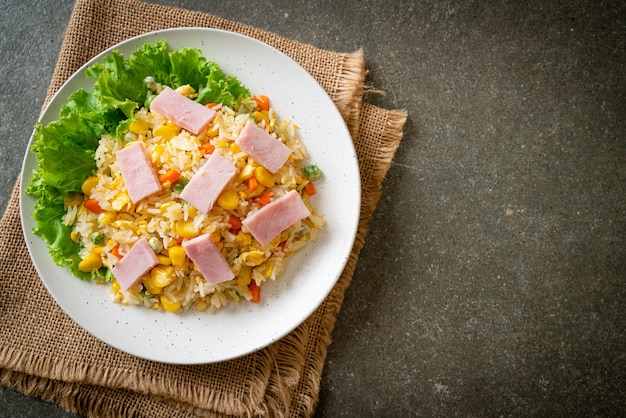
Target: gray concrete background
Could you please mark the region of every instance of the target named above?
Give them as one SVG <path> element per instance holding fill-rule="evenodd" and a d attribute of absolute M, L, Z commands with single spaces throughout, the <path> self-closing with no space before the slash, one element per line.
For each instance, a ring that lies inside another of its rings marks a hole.
<path fill-rule="evenodd" d="M 386 108 L 405 108 L 409 113 L 405 136 L 384 185 L 383 194 L 335 329 L 321 385 L 318 417 L 363 416 L 619 416 L 626 408 L 626 242 L 626 4 L 622 1 L 396 1 L 261 1 L 214 2 L 169 0 L 162 3 L 210 13 L 265 29 L 322 48 L 345 52 L 363 48 L 370 73 L 368 82 L 387 93 L 371 100 Z M 4 210 L 48 86 L 72 7 L 72 1 L 4 0 L 0 5 L 0 188 L 0 207 Z M 2 388 L 0 392 L 0 417 L 67 417 L 58 407 Z"/>

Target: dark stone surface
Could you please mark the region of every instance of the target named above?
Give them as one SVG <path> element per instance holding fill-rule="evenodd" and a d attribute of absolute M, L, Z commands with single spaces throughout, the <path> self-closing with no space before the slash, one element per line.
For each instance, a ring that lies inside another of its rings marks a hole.
<path fill-rule="evenodd" d="M 626 409 L 626 244 L 626 5 L 619 1 L 522 2 L 360 1 L 330 2 L 278 1 L 268 4 L 243 0 L 236 2 L 164 1 L 158 2 L 206 12 L 271 31 L 321 48 L 349 52 L 363 47 L 369 71 L 368 82 L 387 93 L 370 99 L 385 108 L 403 108 L 410 112 L 403 141 L 387 177 L 369 235 L 335 329 L 322 380 L 318 416 L 619 416 Z M 0 207 L 5 207 L 49 83 L 72 7 L 72 2 L 9 0 L 0 4 L 0 65 L 3 78 L 0 87 Z M 0 388 L 0 416 L 71 416 L 53 405 Z"/>

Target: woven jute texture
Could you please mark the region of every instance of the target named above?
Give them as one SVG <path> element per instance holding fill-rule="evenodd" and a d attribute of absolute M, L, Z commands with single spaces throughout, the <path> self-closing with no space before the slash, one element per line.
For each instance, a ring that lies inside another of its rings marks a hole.
<path fill-rule="evenodd" d="M 19 185 L 17 181 L 6 211 L 0 221 L 0 384 L 59 404 L 65 409 L 91 416 L 159 417 L 216 416 L 309 416 L 313 414 L 318 400 L 320 380 L 333 328 L 367 233 L 367 227 L 381 193 L 381 184 L 401 139 L 406 113 L 400 110 L 385 110 L 363 101 L 365 69 L 362 51 L 343 53 L 329 52 L 244 25 L 206 14 L 130 0 L 78 0 L 75 5 L 48 93 L 46 103 L 70 75 L 89 59 L 111 46 L 130 37 L 155 30 L 176 27 L 211 27 L 241 33 L 272 45 L 294 59 L 313 75 L 334 101 L 345 120 L 356 146 L 362 180 L 362 203 L 358 233 L 347 265 L 331 294 L 305 322 L 284 338 L 264 349 L 234 360 L 213 364 L 189 366 L 172 365 L 147 361 L 121 352 L 94 338 L 73 322 L 48 294 L 30 260 L 23 236 L 19 214 Z"/>

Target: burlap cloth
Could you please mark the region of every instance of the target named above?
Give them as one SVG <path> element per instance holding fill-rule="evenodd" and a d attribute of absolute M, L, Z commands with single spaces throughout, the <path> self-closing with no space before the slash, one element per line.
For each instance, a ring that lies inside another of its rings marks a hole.
<path fill-rule="evenodd" d="M 48 92 L 46 103 L 67 78 L 84 63 L 101 51 L 127 38 L 157 29 L 190 26 L 219 28 L 248 35 L 270 44 L 295 59 L 325 88 L 346 120 L 357 149 L 362 177 L 362 207 L 358 235 L 347 266 L 333 291 L 315 313 L 292 333 L 265 349 L 231 361 L 198 366 L 179 366 L 146 361 L 123 353 L 95 339 L 72 321 L 48 294 L 31 263 L 23 237 L 19 216 L 19 193 L 17 183 L 0 224 L 0 382 L 4 386 L 57 403 L 67 410 L 93 416 L 173 417 L 192 416 L 309 416 L 313 414 L 318 400 L 321 376 L 335 321 L 364 243 L 368 222 L 380 197 L 381 185 L 401 138 L 406 115 L 403 111 L 388 111 L 363 102 L 365 67 L 361 51 L 350 53 L 329 52 L 244 25 L 205 14 L 129 0 L 77 0 L 71 16 L 56 68 Z"/>

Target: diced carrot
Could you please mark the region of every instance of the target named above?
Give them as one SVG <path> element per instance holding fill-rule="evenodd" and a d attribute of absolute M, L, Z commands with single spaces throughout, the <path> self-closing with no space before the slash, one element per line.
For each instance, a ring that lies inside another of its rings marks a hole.
<path fill-rule="evenodd" d="M 258 181 L 256 177 L 254 175 L 247 180 L 247 186 L 249 191 L 254 192 L 258 187 Z"/>
<path fill-rule="evenodd" d="M 269 110 L 269 100 L 268 96 L 264 95 L 256 95 L 252 97 L 255 101 L 257 105 L 257 110 L 262 111 L 266 110 L 265 111 Z"/>
<path fill-rule="evenodd" d="M 284 252 L 286 247 L 287 242 L 285 241 L 281 241 L 283 242 L 280 242 L 278 246 L 281 250 L 282 251 Z"/>
<path fill-rule="evenodd" d="M 241 229 L 242 224 L 239 218 L 231 215 L 230 214 L 228 222 L 231 226 L 231 230 L 237 230 Z"/>
<path fill-rule="evenodd" d="M 251 293 L 251 302 L 258 303 L 260 302 L 260 286 L 256 285 L 256 281 L 252 280 L 248 286 Z"/>
<path fill-rule="evenodd" d="M 199 149 L 205 154 L 211 154 L 214 152 L 215 146 L 208 142 L 205 142 L 199 146 Z"/>
<path fill-rule="evenodd" d="M 181 245 L 184 239 L 184 237 L 180 236 L 179 235 L 176 239 L 177 244 L 180 245 Z"/>
<path fill-rule="evenodd" d="M 205 107 L 210 108 L 212 108 L 218 105 L 218 103 L 207 103 L 205 106 Z"/>
<path fill-rule="evenodd" d="M 105 212 L 100 206 L 97 200 L 95 199 L 86 199 L 83 204 L 86 208 L 92 212 L 97 213 L 101 213 Z"/>
<path fill-rule="evenodd" d="M 267 190 L 267 188 L 257 200 L 257 202 L 263 206 L 267 205 L 270 201 L 271 194 L 270 190 Z"/>
<path fill-rule="evenodd" d="M 120 245 L 118 244 L 111 249 L 111 254 L 112 254 L 116 257 L 120 259 L 123 257 L 121 253 L 119 251 Z"/>
<path fill-rule="evenodd" d="M 182 174 L 178 171 L 173 169 L 170 169 L 163 174 L 159 176 L 159 180 L 162 184 L 167 182 L 169 181 L 171 185 L 172 184 L 173 184 L 180 179 L 181 175 Z"/>
<path fill-rule="evenodd" d="M 304 187 L 304 191 L 310 196 L 314 195 L 316 192 L 316 190 L 312 182 L 310 182 Z"/>

